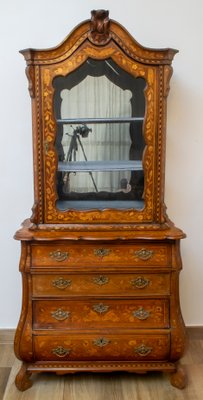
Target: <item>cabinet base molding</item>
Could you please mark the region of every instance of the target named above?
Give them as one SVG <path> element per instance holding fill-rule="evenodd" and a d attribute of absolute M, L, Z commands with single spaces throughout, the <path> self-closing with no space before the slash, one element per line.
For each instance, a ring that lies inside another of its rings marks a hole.
<path fill-rule="evenodd" d="M 81 362 L 76 362 L 72 363 L 66 362 L 51 362 L 47 363 L 43 362 L 37 362 L 31 364 L 23 363 L 16 377 L 15 382 L 16 386 L 20 391 L 24 391 L 28 389 L 32 386 L 33 382 L 30 378 L 33 373 L 50 372 L 54 372 L 58 375 L 72 374 L 79 372 L 89 372 L 100 373 L 121 371 L 125 371 L 131 373 L 144 374 L 151 371 L 163 372 L 170 373 L 170 381 L 173 386 L 177 388 L 182 389 L 186 386 L 187 381 L 186 376 L 184 369 L 177 364 L 172 363 L 168 362 L 141 362 L 137 363 L 131 362 L 102 362 L 104 363 L 98 362 L 91 363 Z"/>

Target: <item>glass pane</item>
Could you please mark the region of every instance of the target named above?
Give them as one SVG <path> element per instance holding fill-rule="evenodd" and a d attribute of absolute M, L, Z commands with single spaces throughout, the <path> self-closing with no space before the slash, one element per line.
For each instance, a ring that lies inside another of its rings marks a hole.
<path fill-rule="evenodd" d="M 80 68 L 65 77 L 56 77 L 53 83 L 55 90 L 54 104 L 57 123 L 56 149 L 58 154 L 57 188 L 58 198 L 57 207 L 64 210 L 69 208 L 74 209 L 135 208 L 139 209 L 143 207 L 143 199 L 144 177 L 142 167 L 142 158 L 145 145 L 143 137 L 143 122 L 145 110 L 145 103 L 144 92 L 145 82 L 143 78 L 136 79 L 118 67 L 112 60 L 98 61 L 88 59 Z"/>

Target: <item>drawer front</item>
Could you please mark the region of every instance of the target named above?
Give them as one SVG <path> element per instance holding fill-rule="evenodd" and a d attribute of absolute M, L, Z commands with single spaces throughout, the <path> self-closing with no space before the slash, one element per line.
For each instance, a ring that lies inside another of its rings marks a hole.
<path fill-rule="evenodd" d="M 114 244 L 110 243 L 104 244 L 97 244 L 95 243 L 87 244 L 83 242 L 82 244 L 62 244 L 32 245 L 32 267 L 53 266 L 71 266 L 69 267 L 78 266 L 78 267 L 85 266 L 124 266 L 128 265 L 131 266 L 138 265 L 142 266 L 144 265 L 165 266 L 170 265 L 171 256 L 170 255 L 171 246 L 164 243 L 153 244 L 144 242 L 139 244 Z"/>
<path fill-rule="evenodd" d="M 110 295 L 125 296 L 132 296 L 161 295 L 170 295 L 170 274 L 166 273 L 152 274 L 145 273 L 141 274 L 134 274 L 130 273 L 120 274 L 101 273 L 99 274 L 53 274 L 42 275 L 38 274 L 32 274 L 32 286 L 33 296 L 47 297 L 52 296 L 57 297 L 86 295 L 97 296 L 106 296 Z"/>
<path fill-rule="evenodd" d="M 97 299 L 85 301 L 83 300 L 62 301 L 56 300 L 42 301 L 38 300 L 33 302 L 33 329 L 69 329 L 73 328 L 77 329 L 82 328 L 110 328 L 114 327 L 145 328 L 165 328 L 169 327 L 169 309 L 168 300 L 161 299 L 151 300 L 110 300 Z"/>
<path fill-rule="evenodd" d="M 67 361 L 71 360 L 84 361 L 92 360 L 107 361 L 115 360 L 120 361 L 151 361 L 160 361 L 167 360 L 169 356 L 170 342 L 170 334 L 164 334 L 136 335 L 132 334 L 110 334 L 101 332 L 98 334 L 95 333 L 71 334 L 54 337 L 52 336 L 34 336 L 34 342 L 35 360 L 46 360 Z"/>

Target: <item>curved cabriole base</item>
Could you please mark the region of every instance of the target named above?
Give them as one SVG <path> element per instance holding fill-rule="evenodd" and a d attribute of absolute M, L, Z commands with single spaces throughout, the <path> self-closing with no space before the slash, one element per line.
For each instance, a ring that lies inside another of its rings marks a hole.
<path fill-rule="evenodd" d="M 187 377 L 185 372 L 183 368 L 181 367 L 177 367 L 177 370 L 173 373 L 171 374 L 170 379 L 171 385 L 179 389 L 184 389 L 187 383 Z"/>
<path fill-rule="evenodd" d="M 15 383 L 18 390 L 23 391 L 27 390 L 28 389 L 32 386 L 33 382 L 30 379 L 32 372 L 28 371 L 28 365 L 24 363 L 23 363 L 15 379 Z"/>
<path fill-rule="evenodd" d="M 24 391 L 28 389 L 32 386 L 32 382 L 30 379 L 31 373 L 50 372 L 54 372 L 58 375 L 73 374 L 79 372 L 89 372 L 100 373 L 122 371 L 140 374 L 144 374 L 151 371 L 164 372 L 170 373 L 170 381 L 173 386 L 179 389 L 183 389 L 186 385 L 187 380 L 184 370 L 180 367 L 172 363 L 168 362 L 154 362 L 133 363 L 117 362 L 113 363 L 109 362 L 103 363 L 98 362 L 92 363 L 81 363 L 77 362 L 75 363 L 37 362 L 32 364 L 27 364 L 23 363 L 16 377 L 15 383 L 17 388 L 21 391 Z"/>

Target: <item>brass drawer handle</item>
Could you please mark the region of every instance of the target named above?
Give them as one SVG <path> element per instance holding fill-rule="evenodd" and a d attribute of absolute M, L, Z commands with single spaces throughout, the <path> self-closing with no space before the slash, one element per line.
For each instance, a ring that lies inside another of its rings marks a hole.
<path fill-rule="evenodd" d="M 143 309 L 145 308 L 141 307 L 140 308 L 132 313 L 134 317 L 138 318 L 140 320 L 145 320 L 150 316 L 150 312 Z"/>
<path fill-rule="evenodd" d="M 97 257 L 103 258 L 105 256 L 109 255 L 111 251 L 108 249 L 102 248 L 98 248 L 100 249 L 95 249 L 94 251 L 94 255 L 99 256 Z"/>
<path fill-rule="evenodd" d="M 99 347 L 103 347 L 107 345 L 111 342 L 110 340 L 104 337 L 100 337 L 100 338 L 94 340 L 93 343 L 95 345 Z"/>
<path fill-rule="evenodd" d="M 51 312 L 52 317 L 59 321 L 62 321 L 68 318 L 69 318 L 69 317 L 71 313 L 69 311 L 65 311 L 60 308 L 59 309 L 53 312 Z"/>
<path fill-rule="evenodd" d="M 65 260 L 69 257 L 69 253 L 67 252 L 63 252 L 59 250 L 57 250 L 53 252 L 48 253 L 50 254 L 48 255 L 56 261 L 61 262 Z"/>
<path fill-rule="evenodd" d="M 101 286 L 107 284 L 109 281 L 108 277 L 104 276 L 105 275 L 101 275 L 98 277 L 93 278 L 93 282 L 96 284 Z"/>
<path fill-rule="evenodd" d="M 131 283 L 135 288 L 142 289 L 148 286 L 150 282 L 150 280 L 141 276 L 140 276 L 135 279 L 131 280 Z"/>
<path fill-rule="evenodd" d="M 52 284 L 53 286 L 58 288 L 59 289 L 63 290 L 71 285 L 72 281 L 70 280 L 66 280 L 62 277 L 59 278 L 59 279 L 52 281 Z"/>
<path fill-rule="evenodd" d="M 138 251 L 136 251 L 135 250 L 134 255 L 140 259 L 145 261 L 146 260 L 150 259 L 154 255 L 154 251 L 143 248 Z"/>
<path fill-rule="evenodd" d="M 97 313 L 102 314 L 108 311 L 109 307 L 108 305 L 105 305 L 101 303 L 93 305 L 92 309 L 97 312 Z"/>
<path fill-rule="evenodd" d="M 146 345 L 142 344 L 139 346 L 134 348 L 135 353 L 137 353 L 139 355 L 144 357 L 145 356 L 149 354 L 153 349 L 153 348 L 145 346 Z"/>
<path fill-rule="evenodd" d="M 53 349 L 52 348 L 52 353 L 56 355 L 61 358 L 65 357 L 65 356 L 70 354 L 71 350 L 72 349 L 66 349 L 62 346 L 58 346 L 57 348 Z"/>

